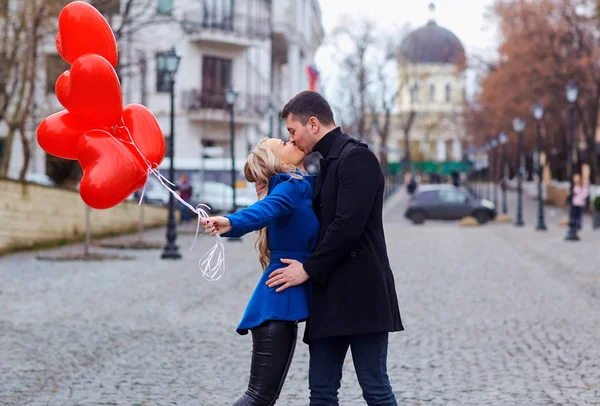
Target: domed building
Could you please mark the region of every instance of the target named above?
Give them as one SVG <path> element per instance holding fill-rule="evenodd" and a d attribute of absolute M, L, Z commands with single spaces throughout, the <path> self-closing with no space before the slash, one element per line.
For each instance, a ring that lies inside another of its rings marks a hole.
<path fill-rule="evenodd" d="M 409 33 L 402 41 L 398 58 L 398 78 L 399 92 L 396 109 L 397 115 L 394 120 L 388 142 L 388 162 L 398 162 L 404 159 L 406 144 L 405 127 L 412 115 L 413 121 L 408 135 L 410 156 L 413 166 L 427 172 L 447 173 L 460 165 L 454 164 L 463 160 L 462 141 L 465 132 L 462 117 L 465 94 L 465 76 L 464 71 L 466 64 L 465 50 L 460 40 L 452 32 L 436 23 L 434 4 L 430 4 L 430 17 L 427 24 Z"/>

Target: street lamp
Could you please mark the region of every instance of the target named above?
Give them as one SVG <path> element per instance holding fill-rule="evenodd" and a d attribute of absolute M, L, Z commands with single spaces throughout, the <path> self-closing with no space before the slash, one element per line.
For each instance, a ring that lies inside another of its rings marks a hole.
<path fill-rule="evenodd" d="M 237 208 L 236 199 L 236 180 L 235 157 L 235 117 L 234 112 L 236 99 L 237 101 L 238 93 L 233 88 L 231 84 L 225 91 L 225 99 L 230 111 L 230 143 L 231 165 L 231 170 L 230 168 L 231 176 L 232 198 L 232 213 L 235 213 Z M 239 241 L 242 239 L 238 237 L 230 237 L 229 240 Z"/>
<path fill-rule="evenodd" d="M 566 88 L 566 97 L 569 104 L 569 128 L 568 151 L 568 159 L 570 183 L 569 221 L 568 225 L 569 227 L 565 240 L 570 241 L 577 241 L 579 240 L 573 202 L 573 193 L 574 185 L 573 181 L 574 175 L 573 149 L 574 143 L 574 111 L 575 105 L 578 95 L 579 87 L 571 80 Z"/>
<path fill-rule="evenodd" d="M 522 192 L 522 179 L 523 173 L 522 162 L 522 133 L 525 127 L 525 122 L 518 117 L 513 120 L 513 128 L 517 135 L 517 158 L 518 178 L 517 193 L 518 197 L 517 204 L 517 214 L 515 224 L 515 226 L 524 226 L 523 216 L 522 209 L 523 211 Z"/>
<path fill-rule="evenodd" d="M 497 178 L 497 152 L 498 142 L 495 138 L 490 141 L 490 145 L 492 149 L 492 166 L 491 175 L 493 191 L 493 202 L 495 207 L 497 208 L 498 201 Z"/>
<path fill-rule="evenodd" d="M 490 182 L 491 178 L 490 173 L 490 153 L 491 147 L 490 143 L 486 143 L 484 147 L 485 154 L 486 158 L 485 181 L 486 182 L 485 187 L 485 197 L 487 200 L 491 200 L 491 186 Z"/>
<path fill-rule="evenodd" d="M 176 52 L 173 46 L 169 51 L 158 54 L 158 73 L 161 78 L 167 74 L 170 82 L 170 136 L 168 140 L 169 157 L 170 161 L 169 174 L 169 178 L 173 181 L 175 177 L 174 158 L 174 138 L 175 90 L 175 76 L 178 70 L 181 57 Z M 175 242 L 177 237 L 176 231 L 175 210 L 175 197 L 170 193 L 168 206 L 167 241 L 161 256 L 162 259 L 180 259 L 181 255 Z"/>
<path fill-rule="evenodd" d="M 506 166 L 506 145 L 508 141 L 508 137 L 507 137 L 506 133 L 502 132 L 499 136 L 499 141 L 502 146 L 501 159 L 501 168 L 500 175 L 501 173 L 503 187 L 502 188 L 502 211 L 504 215 L 508 215 L 507 201 L 507 197 L 505 181 L 506 176 L 505 172 Z"/>
<path fill-rule="evenodd" d="M 475 151 L 475 169 L 474 178 L 475 192 L 475 196 L 480 199 L 480 186 L 481 188 L 480 181 L 480 162 L 481 164 L 480 157 L 480 152 L 481 148 L 477 147 Z"/>
<path fill-rule="evenodd" d="M 538 189 L 538 222 L 536 230 L 541 231 L 547 230 L 544 219 L 544 207 L 542 185 L 542 180 L 543 172 L 541 162 L 542 145 L 541 132 L 541 121 L 543 117 L 544 111 L 543 107 L 540 103 L 536 103 L 533 107 L 532 111 L 536 122 L 536 139 L 537 159 Z"/>

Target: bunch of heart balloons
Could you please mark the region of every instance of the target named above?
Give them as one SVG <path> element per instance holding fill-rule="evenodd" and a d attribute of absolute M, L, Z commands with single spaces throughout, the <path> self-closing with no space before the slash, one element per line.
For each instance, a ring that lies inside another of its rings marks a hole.
<path fill-rule="evenodd" d="M 75 1 L 66 5 L 59 14 L 56 47 L 59 55 L 72 66 L 58 77 L 55 86 L 57 99 L 65 109 L 48 117 L 42 121 L 37 130 L 37 142 L 47 153 L 65 159 L 78 160 L 83 172 L 79 190 L 82 200 L 92 208 L 103 209 L 113 207 L 144 186 L 150 172 L 156 170 L 162 161 L 166 151 L 165 140 L 158 121 L 149 109 L 139 104 L 131 104 L 123 107 L 121 88 L 115 69 L 118 59 L 117 46 L 114 34 L 106 20 L 99 11 L 89 4 L 81 1 Z"/>

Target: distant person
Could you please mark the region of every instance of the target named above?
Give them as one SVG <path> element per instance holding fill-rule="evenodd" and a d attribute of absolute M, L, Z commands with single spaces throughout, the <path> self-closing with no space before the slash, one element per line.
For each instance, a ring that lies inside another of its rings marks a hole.
<path fill-rule="evenodd" d="M 455 171 L 453 171 L 452 174 L 452 183 L 455 187 L 459 187 L 460 186 L 459 177 L 459 173 Z"/>
<path fill-rule="evenodd" d="M 580 174 L 575 174 L 573 178 L 573 188 L 572 201 L 574 216 L 576 220 L 576 225 L 578 229 L 582 229 L 583 217 L 583 211 L 586 205 L 586 201 L 588 197 L 589 193 L 589 188 L 588 184 L 583 182 Z"/>
<path fill-rule="evenodd" d="M 178 184 L 178 194 L 185 202 L 189 203 L 192 195 L 192 187 L 186 175 L 181 175 Z M 190 221 L 191 213 L 190 209 L 187 206 L 180 202 L 181 219 L 181 223 L 186 223 Z"/>
<path fill-rule="evenodd" d="M 415 176 L 413 175 L 414 176 L 410 176 L 410 179 L 406 187 L 407 187 L 407 191 L 410 195 L 414 194 L 418 186 L 418 184 Z"/>

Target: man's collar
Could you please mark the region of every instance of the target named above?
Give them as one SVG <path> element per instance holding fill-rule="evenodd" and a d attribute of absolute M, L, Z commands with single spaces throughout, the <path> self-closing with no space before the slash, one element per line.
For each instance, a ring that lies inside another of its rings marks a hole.
<path fill-rule="evenodd" d="M 343 134 L 340 127 L 336 127 L 336 128 L 332 130 L 323 136 L 315 145 L 312 152 L 319 152 L 323 158 L 327 158 L 330 153 L 332 148 L 338 139 L 340 135 L 344 135 Z"/>

